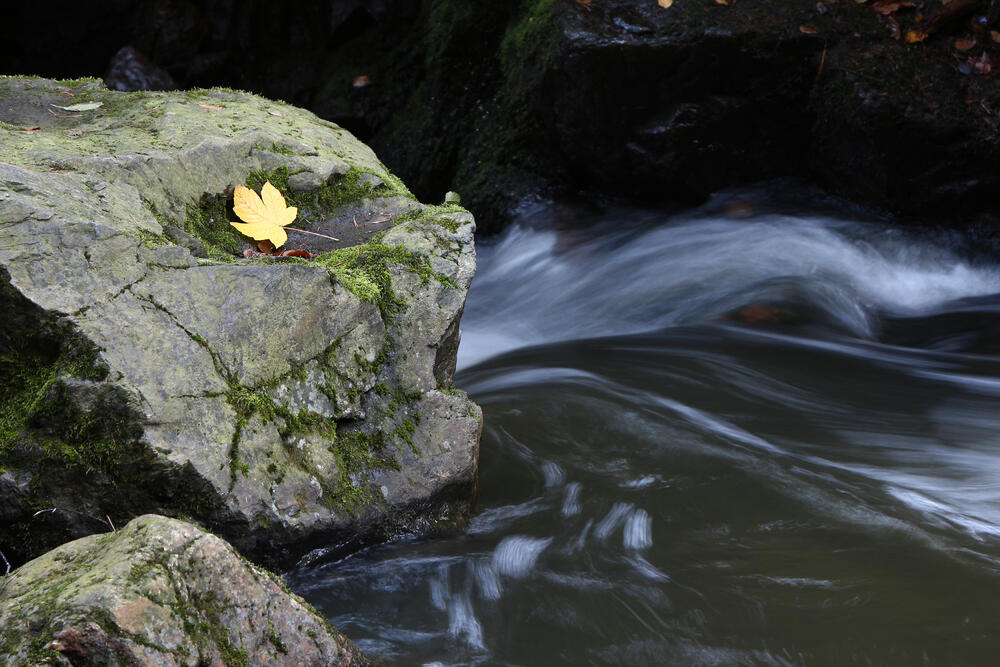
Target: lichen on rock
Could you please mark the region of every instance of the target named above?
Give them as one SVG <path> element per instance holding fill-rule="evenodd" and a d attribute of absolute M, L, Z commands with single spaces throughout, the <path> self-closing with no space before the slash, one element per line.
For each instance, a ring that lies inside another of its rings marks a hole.
<path fill-rule="evenodd" d="M 20 563 L 62 542 L 148 512 L 190 517 L 222 535 L 254 561 L 287 566 L 314 549 L 343 553 L 401 531 L 421 529 L 420 514 L 442 512 L 460 524 L 475 488 L 481 415 L 463 393 L 450 391 L 461 310 L 475 267 L 472 216 L 456 205 L 424 206 L 354 136 L 300 108 L 224 89 L 163 93 L 122 93 L 104 90 L 94 83 L 0 77 L 0 306 L 9 314 L 0 325 L 0 408 L 0 524 L 6 553 Z M 233 186 L 259 187 L 266 178 L 301 211 L 297 226 L 340 238 L 296 242 L 319 256 L 315 259 L 243 259 L 244 240 L 230 227 Z M 101 102 L 101 108 L 84 112 L 48 113 L 72 94 L 75 101 Z"/>
<path fill-rule="evenodd" d="M 11 665 L 46 664 L 66 665 L 97 664 L 191 665 L 224 664 L 229 666 L 319 664 L 368 665 L 357 649 L 275 576 L 243 560 L 225 541 L 191 524 L 157 515 L 146 515 L 135 519 L 118 532 L 86 537 L 64 545 L 28 563 L 0 581 L 0 662 Z"/>

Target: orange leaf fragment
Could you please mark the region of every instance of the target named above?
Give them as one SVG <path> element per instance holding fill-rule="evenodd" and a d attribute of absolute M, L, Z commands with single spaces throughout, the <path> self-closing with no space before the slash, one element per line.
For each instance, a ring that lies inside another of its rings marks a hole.
<path fill-rule="evenodd" d="M 19 128 L 22 130 L 27 131 L 34 131 L 39 130 L 42 128 L 39 126 L 24 126 Z"/>
<path fill-rule="evenodd" d="M 291 249 L 280 252 L 280 256 L 285 257 L 296 257 L 309 258 L 313 257 L 313 254 L 304 249 Z"/>
<path fill-rule="evenodd" d="M 675 0 L 658 0 L 658 5 L 662 8 L 667 9 L 671 7 L 674 1 Z"/>
<path fill-rule="evenodd" d="M 728 0 L 715 0 L 716 4 L 729 6 L 727 5 L 729 4 Z"/>
<path fill-rule="evenodd" d="M 372 84 L 372 81 L 369 75 L 361 75 L 354 78 L 352 84 L 353 88 L 361 88 L 366 87 Z"/>
<path fill-rule="evenodd" d="M 992 40 L 996 43 L 1000 43 L 1000 31 L 995 30 L 991 30 L 990 32 L 990 36 Z"/>
<path fill-rule="evenodd" d="M 927 33 L 922 32 L 917 30 L 909 30 L 905 35 L 905 41 L 908 43 L 918 43 L 924 41 L 928 37 Z"/>
<path fill-rule="evenodd" d="M 976 43 L 974 39 L 956 39 L 954 42 L 954 46 L 956 50 L 963 52 L 968 51 L 974 47 Z"/>
<path fill-rule="evenodd" d="M 210 110 L 223 110 L 223 107 L 214 105 L 203 104 L 199 104 L 199 106 L 205 109 Z"/>
<path fill-rule="evenodd" d="M 804 34 L 811 35 L 815 35 L 819 33 L 818 29 L 812 26 L 808 25 L 799 25 L 799 31 Z"/>
<path fill-rule="evenodd" d="M 873 10 L 882 15 L 889 15 L 897 12 L 900 8 L 907 7 L 913 7 L 916 5 L 912 2 L 907 1 L 885 0 L 877 0 L 872 5 Z"/>

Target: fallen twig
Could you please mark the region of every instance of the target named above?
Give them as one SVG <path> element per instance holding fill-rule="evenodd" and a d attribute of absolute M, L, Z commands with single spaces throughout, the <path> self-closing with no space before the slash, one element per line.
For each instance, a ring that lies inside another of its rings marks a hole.
<path fill-rule="evenodd" d="M 70 512 L 103 524 L 114 530 L 114 525 L 110 522 L 110 518 L 106 521 L 92 515 L 76 510 L 65 508 L 54 507 L 37 511 L 31 516 L 34 518 L 41 514 L 48 513 L 54 513 L 58 511 Z"/>
<path fill-rule="evenodd" d="M 79 115 L 67 115 L 59 114 L 55 112 L 50 109 L 45 109 L 51 114 L 59 118 L 69 118 L 79 120 L 83 117 Z"/>
<path fill-rule="evenodd" d="M 323 234 L 305 230 L 289 227 L 285 227 L 286 231 L 294 231 L 321 237 L 340 242 L 338 238 Z"/>
<path fill-rule="evenodd" d="M 362 226 L 368 225 L 379 224 L 391 221 L 391 216 L 388 215 L 383 218 L 378 219 L 361 223 Z M 356 219 L 355 221 L 355 226 L 357 227 Z"/>
<path fill-rule="evenodd" d="M 822 52 L 820 61 L 816 77 L 817 81 L 819 79 L 823 71 L 826 56 L 827 52 L 827 48 L 825 46 Z"/>

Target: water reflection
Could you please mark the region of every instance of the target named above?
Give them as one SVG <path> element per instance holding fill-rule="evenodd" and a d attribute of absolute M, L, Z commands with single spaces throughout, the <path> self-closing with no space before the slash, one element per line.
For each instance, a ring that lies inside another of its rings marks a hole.
<path fill-rule="evenodd" d="M 1000 646 L 995 620 L 1000 583 L 1000 435 L 995 427 L 1000 371 L 993 351 L 1000 277 L 997 267 L 968 263 L 941 243 L 833 218 L 781 213 L 735 222 L 704 211 L 640 229 L 624 228 L 614 216 L 568 244 L 553 231 L 518 229 L 484 250 L 463 327 L 462 370 L 457 381 L 485 408 L 480 511 L 463 538 L 388 544 L 331 565 L 289 573 L 289 582 L 366 650 L 392 664 L 504 665 L 823 664 L 990 664 Z"/>

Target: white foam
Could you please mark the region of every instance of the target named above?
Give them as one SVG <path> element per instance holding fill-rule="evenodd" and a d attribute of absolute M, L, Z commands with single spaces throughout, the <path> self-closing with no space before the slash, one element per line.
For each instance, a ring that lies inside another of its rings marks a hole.
<path fill-rule="evenodd" d="M 652 518 L 644 509 L 635 509 L 625 520 L 623 535 L 623 542 L 626 549 L 639 550 L 648 548 L 652 546 Z"/>
<path fill-rule="evenodd" d="M 607 539 L 622 524 L 626 517 L 631 511 L 633 507 L 630 503 L 616 502 L 606 516 L 597 524 L 594 533 L 597 538 L 601 540 Z"/>
<path fill-rule="evenodd" d="M 533 538 L 519 535 L 504 538 L 495 549 L 492 559 L 492 565 L 495 571 L 503 576 L 522 577 L 528 574 L 534 567 L 540 555 L 552 542 L 552 538 Z"/>

